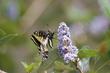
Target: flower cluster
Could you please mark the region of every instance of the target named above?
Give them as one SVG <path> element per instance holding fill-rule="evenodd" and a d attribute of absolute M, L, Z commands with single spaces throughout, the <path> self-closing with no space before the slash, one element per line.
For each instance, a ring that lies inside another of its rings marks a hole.
<path fill-rule="evenodd" d="M 74 62 L 75 61 L 77 57 L 78 51 L 77 47 L 72 45 L 72 42 L 70 38 L 71 38 L 69 28 L 64 22 L 61 22 L 59 27 L 58 30 L 58 41 L 59 39 L 58 49 L 60 54 L 63 58 L 66 63 L 70 63 L 68 62 L 73 61 Z"/>

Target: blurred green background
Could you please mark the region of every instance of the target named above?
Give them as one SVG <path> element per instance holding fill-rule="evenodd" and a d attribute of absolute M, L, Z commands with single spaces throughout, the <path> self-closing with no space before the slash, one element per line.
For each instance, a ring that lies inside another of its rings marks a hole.
<path fill-rule="evenodd" d="M 57 30 L 59 23 L 63 21 L 67 23 L 67 24 L 70 28 L 71 33 L 71 37 L 75 45 L 79 48 L 83 46 L 88 46 L 93 49 L 97 50 L 99 55 L 97 58 L 93 58 L 90 63 L 90 73 L 110 73 L 110 69 L 109 71 L 110 65 L 110 21 L 109 23 L 110 17 L 110 0 L 0 0 L 0 69 L 7 72 L 8 73 L 25 73 L 23 66 L 22 67 L 21 61 L 25 61 L 29 63 L 30 63 L 36 58 L 38 62 L 40 58 L 41 57 L 39 57 L 37 48 L 30 39 L 30 36 L 34 30 L 46 30 L 50 29 L 53 31 L 57 32 Z M 70 72 L 67 71 L 61 72 L 58 73 L 74 73 L 70 71 Z M 54 46 L 55 47 L 57 47 L 56 42 Z"/>

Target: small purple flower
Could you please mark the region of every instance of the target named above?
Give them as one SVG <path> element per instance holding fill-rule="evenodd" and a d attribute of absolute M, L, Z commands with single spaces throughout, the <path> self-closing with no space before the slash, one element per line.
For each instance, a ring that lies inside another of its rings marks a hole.
<path fill-rule="evenodd" d="M 74 62 L 75 61 L 77 57 L 78 51 L 77 47 L 72 45 L 72 42 L 70 38 L 71 38 L 69 28 L 64 22 L 61 22 L 59 27 L 58 30 L 58 41 L 59 39 L 58 49 L 60 54 L 63 58 L 66 63 L 70 63 L 68 62 L 73 61 Z"/>

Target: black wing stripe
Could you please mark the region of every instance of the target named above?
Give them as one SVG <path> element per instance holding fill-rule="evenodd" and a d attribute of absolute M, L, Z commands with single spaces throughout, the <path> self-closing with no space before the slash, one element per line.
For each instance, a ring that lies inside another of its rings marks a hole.
<path fill-rule="evenodd" d="M 40 48 L 41 42 L 37 40 L 37 39 L 33 34 L 32 37 L 33 38 L 32 40 L 36 45 L 37 43 L 38 48 L 39 46 Z"/>
<path fill-rule="evenodd" d="M 49 39 L 48 41 L 48 45 L 52 48 L 53 48 L 53 41 Z"/>
<path fill-rule="evenodd" d="M 38 46 L 39 50 L 38 48 L 39 52 L 40 55 L 41 50 L 39 46 L 38 45 L 38 44 L 34 39 L 33 37 L 35 36 L 32 35 L 31 39 L 34 43 L 37 47 Z"/>
<path fill-rule="evenodd" d="M 34 43 L 37 47 L 38 45 L 34 40 L 33 38 L 30 38 Z"/>

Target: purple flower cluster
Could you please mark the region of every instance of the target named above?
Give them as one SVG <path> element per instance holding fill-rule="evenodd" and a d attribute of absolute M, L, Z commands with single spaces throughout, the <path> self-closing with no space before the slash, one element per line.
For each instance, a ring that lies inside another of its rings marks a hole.
<path fill-rule="evenodd" d="M 70 34 L 69 27 L 63 22 L 61 22 L 59 27 L 58 30 L 58 38 L 59 42 L 58 45 L 58 49 L 60 54 L 63 58 L 66 63 L 70 63 L 68 62 L 73 61 L 74 62 L 75 61 L 77 57 L 78 51 L 77 47 L 72 45 L 72 42 L 70 38 L 71 37 Z"/>

